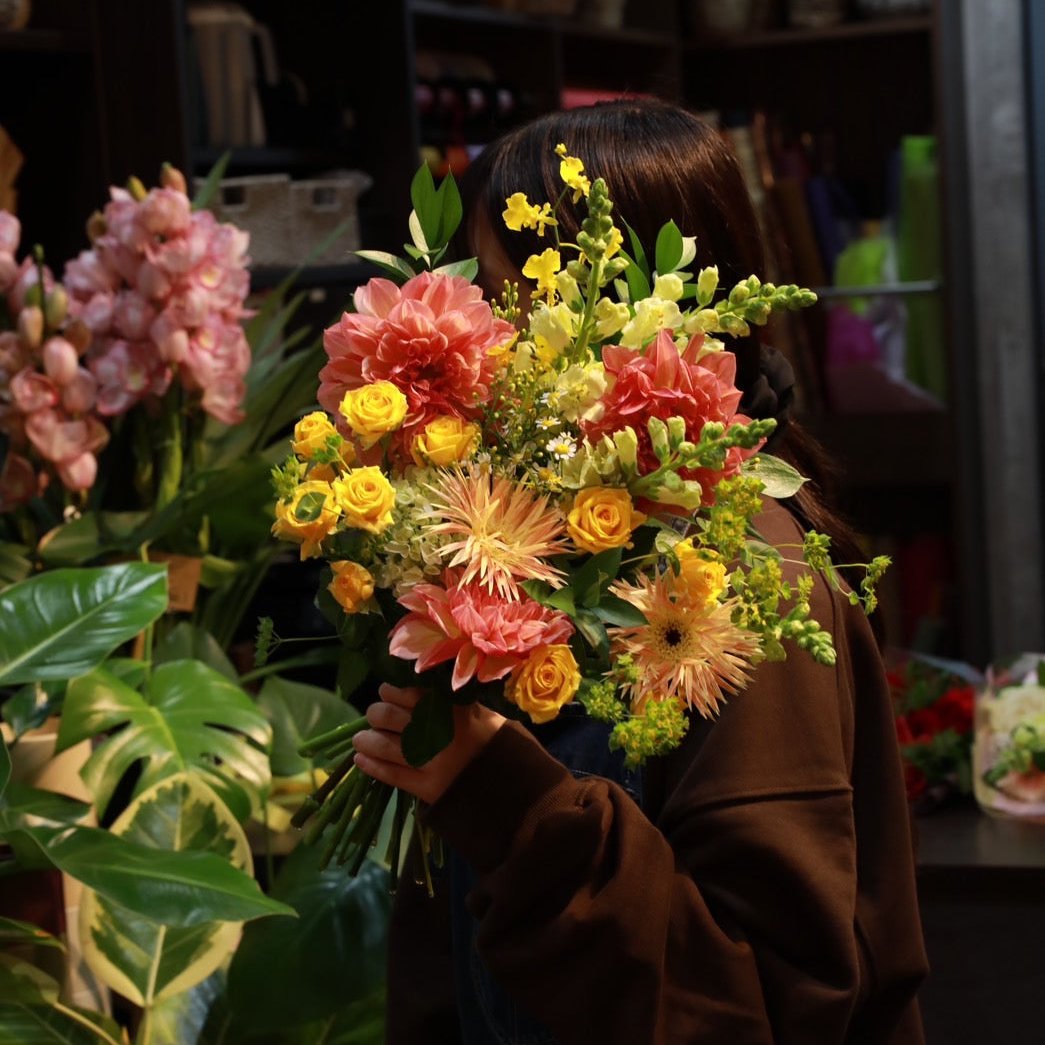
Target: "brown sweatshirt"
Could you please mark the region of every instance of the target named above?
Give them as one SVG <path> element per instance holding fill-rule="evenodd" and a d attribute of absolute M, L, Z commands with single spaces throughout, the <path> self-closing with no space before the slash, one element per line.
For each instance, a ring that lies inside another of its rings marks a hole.
<path fill-rule="evenodd" d="M 477 956 L 505 991 L 565 1045 L 919 1045 L 923 1040 L 915 993 L 927 970 L 918 915 L 909 822 L 889 695 L 876 645 L 863 612 L 818 582 L 812 613 L 834 636 L 838 664 L 828 669 L 794 648 L 785 663 L 762 663 L 749 684 L 713 721 L 695 719 L 681 748 L 646 767 L 643 809 L 618 785 L 596 777 L 575 778 L 516 723 L 505 726 L 429 812 L 428 822 L 478 873 L 467 906 L 478 922 Z M 430 900 L 408 869 L 400 883 L 391 926 L 387 1041 L 392 1045 L 434 1045 L 461 1041 L 455 1005 L 448 897 L 444 889 Z M 801 540 L 798 527 L 786 510 L 774 504 L 758 521 L 763 537 L 780 547 Z"/>

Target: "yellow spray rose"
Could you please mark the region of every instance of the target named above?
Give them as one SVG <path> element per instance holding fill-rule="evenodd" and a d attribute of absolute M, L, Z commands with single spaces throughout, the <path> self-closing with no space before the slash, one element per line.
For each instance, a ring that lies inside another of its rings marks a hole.
<path fill-rule="evenodd" d="M 395 503 L 395 490 L 378 466 L 369 466 L 351 470 L 331 485 L 346 524 L 350 527 L 377 534 L 383 531 L 392 521 L 392 509 Z"/>
<path fill-rule="evenodd" d="M 515 704 L 537 724 L 548 722 L 557 717 L 562 706 L 571 701 L 579 688 L 581 678 L 577 663 L 568 645 L 555 644 L 535 648 L 524 662 L 514 669 L 506 683 L 505 694 L 508 700 Z"/>
<path fill-rule="evenodd" d="M 301 544 L 301 558 L 305 559 L 319 554 L 321 541 L 335 529 L 340 512 L 339 502 L 330 483 L 310 480 L 301 483 L 295 488 L 292 498 L 289 502 L 278 501 L 275 508 L 276 519 L 271 531 L 275 537 Z"/>
<path fill-rule="evenodd" d="M 413 460 L 419 465 L 446 466 L 464 460 L 475 450 L 479 436 L 478 426 L 454 416 L 440 416 L 427 423 L 422 433 L 416 437 L 412 451 Z"/>
<path fill-rule="evenodd" d="M 344 560 L 330 563 L 334 576 L 328 588 L 334 598 L 348 615 L 359 611 L 373 594 L 375 585 L 374 579 L 367 569 L 360 564 L 352 561 Z"/>
<path fill-rule="evenodd" d="M 627 490 L 615 487 L 589 487 L 579 492 L 567 517 L 567 530 L 574 544 L 582 550 L 597 553 L 611 548 L 628 546 L 633 530 L 645 521 L 646 516 L 635 510 Z"/>
<path fill-rule="evenodd" d="M 725 566 L 720 562 L 707 559 L 695 548 L 691 539 L 686 538 L 675 545 L 674 551 L 679 561 L 680 572 L 676 583 L 685 588 L 688 593 L 696 602 L 705 604 L 716 600 L 725 588 Z"/>
<path fill-rule="evenodd" d="M 383 436 L 400 427 L 406 415 L 408 406 L 406 397 L 398 387 L 387 381 L 377 381 L 345 393 L 338 410 L 352 429 L 359 437 L 365 448 L 374 444 Z"/>
<path fill-rule="evenodd" d="M 295 426 L 292 445 L 293 452 L 304 460 L 310 460 L 327 448 L 330 437 L 338 435 L 326 412 L 314 411 L 301 418 Z"/>

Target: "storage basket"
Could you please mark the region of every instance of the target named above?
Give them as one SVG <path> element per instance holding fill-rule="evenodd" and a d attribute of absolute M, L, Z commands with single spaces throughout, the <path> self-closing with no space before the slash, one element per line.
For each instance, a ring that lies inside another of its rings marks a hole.
<path fill-rule="evenodd" d="M 292 260 L 289 256 L 292 233 L 290 205 L 290 177 L 284 174 L 237 177 L 222 179 L 208 207 L 220 221 L 231 223 L 250 234 L 249 254 L 252 266 L 257 267 L 289 264 Z"/>
<path fill-rule="evenodd" d="M 290 182 L 290 207 L 293 236 L 294 263 L 325 264 L 345 263 L 348 259 L 347 255 L 361 246 L 358 212 L 358 197 L 372 185 L 372 179 L 361 171 L 344 171 L 320 178 Z M 344 231 L 317 254 L 312 253 L 343 223 Z"/>

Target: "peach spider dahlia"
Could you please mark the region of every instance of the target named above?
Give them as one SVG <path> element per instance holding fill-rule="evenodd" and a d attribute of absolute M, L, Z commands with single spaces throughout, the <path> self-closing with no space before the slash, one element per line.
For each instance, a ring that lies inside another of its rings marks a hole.
<path fill-rule="evenodd" d="M 494 476 L 489 469 L 472 468 L 443 471 L 429 488 L 435 517 L 443 520 L 425 527 L 426 533 L 446 535 L 451 539 L 439 549 L 449 568 L 462 568 L 460 584 L 464 586 L 474 582 L 488 592 L 510 601 L 519 599 L 518 581 L 532 579 L 544 581 L 554 587 L 562 585 L 562 572 L 548 563 L 548 558 L 566 550 L 563 515 L 549 504 L 549 499 L 507 478 Z"/>

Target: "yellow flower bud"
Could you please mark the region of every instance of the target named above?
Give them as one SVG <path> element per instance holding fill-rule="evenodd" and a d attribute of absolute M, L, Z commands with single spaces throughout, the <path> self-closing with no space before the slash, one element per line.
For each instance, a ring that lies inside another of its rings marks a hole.
<path fill-rule="evenodd" d="M 277 502 L 275 510 L 276 519 L 271 531 L 275 537 L 301 544 L 301 558 L 305 559 L 319 554 L 322 540 L 333 532 L 337 524 L 340 508 L 332 487 L 329 483 L 311 480 L 297 485 L 289 502 Z"/>
<path fill-rule="evenodd" d="M 529 716 L 534 723 L 539 724 L 550 721 L 557 717 L 562 706 L 571 701 L 579 688 L 581 677 L 577 663 L 568 645 L 555 644 L 535 648 L 524 662 L 513 670 L 505 685 L 505 697 Z"/>
<path fill-rule="evenodd" d="M 44 315 L 41 308 L 34 305 L 23 307 L 18 316 L 17 325 L 18 334 L 24 345 L 31 349 L 39 348 L 43 340 L 44 328 Z"/>
<path fill-rule="evenodd" d="M 701 270 L 697 278 L 698 303 L 703 306 L 710 303 L 718 286 L 719 274 L 717 266 L 710 266 Z"/>
<path fill-rule="evenodd" d="M 684 286 L 680 277 L 675 272 L 662 275 L 657 275 L 653 290 L 653 296 L 663 300 L 676 302 L 682 297 Z"/>
<path fill-rule="evenodd" d="M 352 561 L 343 560 L 330 563 L 334 576 L 327 589 L 347 614 L 357 613 L 373 595 L 375 584 L 374 579 L 367 569 L 360 564 Z"/>
<path fill-rule="evenodd" d="M 169 189 L 185 194 L 187 194 L 187 185 L 186 180 L 183 174 L 180 170 L 169 163 L 165 162 L 161 168 L 160 182 L 163 187 Z"/>
<path fill-rule="evenodd" d="M 392 521 L 392 510 L 395 504 L 395 490 L 379 467 L 368 466 L 351 470 L 343 477 L 335 481 L 332 485 L 338 505 L 348 526 L 376 534 L 382 532 Z"/>
<path fill-rule="evenodd" d="M 68 295 L 65 289 L 61 284 L 57 284 L 46 296 L 44 304 L 44 315 L 47 330 L 57 330 L 65 320 L 68 312 Z"/>
<path fill-rule="evenodd" d="M 293 452 L 304 460 L 311 460 L 318 452 L 327 449 L 329 437 L 338 435 L 327 414 L 321 411 L 313 411 L 300 419 L 295 426 L 292 443 Z"/>
<path fill-rule="evenodd" d="M 572 541 L 581 550 L 596 553 L 615 547 L 630 546 L 631 532 L 645 521 L 646 516 L 634 509 L 628 490 L 614 487 L 589 487 L 579 492 L 567 517 L 567 530 Z"/>
<path fill-rule="evenodd" d="M 148 195 L 148 191 L 140 179 L 135 176 L 130 176 L 126 183 L 126 189 L 133 199 L 139 202 L 145 199 Z"/>
<path fill-rule="evenodd" d="M 371 446 L 383 436 L 397 429 L 402 423 L 406 415 L 408 406 L 407 398 L 397 386 L 388 381 L 377 381 L 346 393 L 338 409 L 354 432 L 359 436 L 364 448 Z"/>
<path fill-rule="evenodd" d="M 86 232 L 89 240 L 93 243 L 107 233 L 107 223 L 102 211 L 95 211 L 88 219 L 86 225 Z"/>
<path fill-rule="evenodd" d="M 463 460 L 472 454 L 477 447 L 480 432 L 478 426 L 454 416 L 440 416 L 427 423 L 422 433 L 416 437 L 412 451 L 413 460 L 419 465 L 447 466 Z"/>

